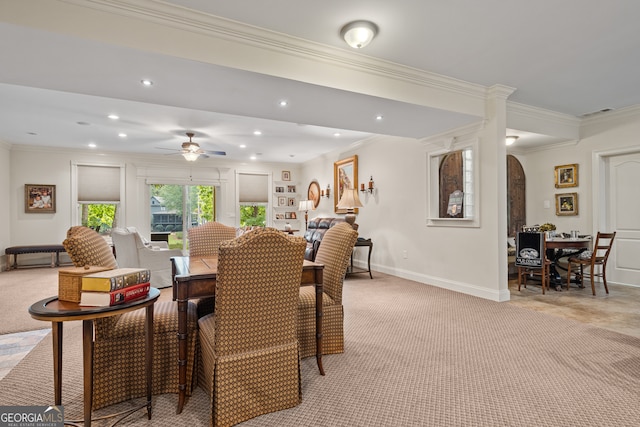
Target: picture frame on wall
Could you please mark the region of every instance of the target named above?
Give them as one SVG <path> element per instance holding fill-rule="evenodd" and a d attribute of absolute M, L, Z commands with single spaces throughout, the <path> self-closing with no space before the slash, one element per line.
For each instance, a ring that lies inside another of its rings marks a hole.
<path fill-rule="evenodd" d="M 354 156 L 334 162 L 334 207 L 335 213 L 346 213 L 346 209 L 339 209 L 336 207 L 345 189 L 358 189 L 358 159 L 356 154 Z M 358 208 L 354 208 L 354 213 L 358 214 Z"/>
<path fill-rule="evenodd" d="M 556 216 L 565 216 L 578 215 L 578 193 L 561 193 L 555 195 L 556 203 Z"/>
<path fill-rule="evenodd" d="M 287 204 L 287 198 L 282 196 L 281 196 L 279 197 L 278 198 L 278 206 L 286 206 Z"/>
<path fill-rule="evenodd" d="M 291 172 L 289 171 L 282 171 L 282 181 L 290 181 L 291 179 Z"/>
<path fill-rule="evenodd" d="M 31 184 L 25 184 L 25 213 L 56 213 L 56 199 L 57 197 L 55 185 Z"/>
<path fill-rule="evenodd" d="M 563 165 L 555 166 L 555 187 L 558 188 L 578 187 L 578 164 L 569 164 Z"/>

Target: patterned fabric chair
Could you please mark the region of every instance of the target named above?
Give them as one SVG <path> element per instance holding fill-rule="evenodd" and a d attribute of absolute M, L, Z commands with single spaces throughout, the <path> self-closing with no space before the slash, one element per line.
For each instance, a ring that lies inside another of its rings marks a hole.
<path fill-rule="evenodd" d="M 96 409 L 130 399 L 147 395 L 144 365 L 145 343 L 144 326 L 145 310 L 137 310 L 121 315 L 95 320 L 94 349 L 94 390 L 92 407 Z M 177 393 L 179 380 L 177 362 L 178 358 L 178 315 L 176 302 L 157 302 L 154 306 L 154 331 L 153 394 Z M 73 263 L 78 267 L 89 265 L 117 268 L 117 263 L 111 249 L 104 239 L 93 230 L 86 227 L 74 226 L 69 229 L 63 244 Z M 196 305 L 190 302 L 188 309 L 188 327 L 191 332 L 188 338 L 188 348 L 187 393 L 190 394 L 194 379 L 197 324 Z"/>
<path fill-rule="evenodd" d="M 342 291 L 343 281 L 358 234 L 347 222 L 337 224 L 326 231 L 316 255 L 315 262 L 324 264 L 323 279 L 323 354 L 332 354 L 344 352 Z M 313 286 L 301 286 L 299 292 L 298 315 L 298 335 L 301 357 L 315 356 L 316 352 L 315 307 L 315 290 Z"/>
<path fill-rule="evenodd" d="M 233 240 L 236 236 L 236 229 L 215 221 L 206 223 L 202 225 L 188 229 L 189 249 L 189 257 L 202 256 L 217 256 L 219 247 L 221 242 L 229 240 Z M 214 298 L 203 298 L 195 301 L 198 312 L 198 317 L 202 317 L 213 312 L 214 302 Z M 174 299 L 177 297 L 174 292 Z"/>
<path fill-rule="evenodd" d="M 209 394 L 212 411 L 211 426 L 231 426 L 262 414 L 278 411 L 298 405 L 301 400 L 300 367 L 296 329 L 297 304 L 306 244 L 302 237 L 288 236 L 272 227 L 249 232 L 232 241 L 223 242 L 220 246 L 214 313 L 199 319 L 199 328 L 202 363 L 198 382 Z"/>

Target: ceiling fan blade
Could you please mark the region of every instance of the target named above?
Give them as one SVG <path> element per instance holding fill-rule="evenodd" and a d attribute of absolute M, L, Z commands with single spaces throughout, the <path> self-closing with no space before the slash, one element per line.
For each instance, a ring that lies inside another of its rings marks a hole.
<path fill-rule="evenodd" d="M 226 156 L 226 152 L 222 151 L 216 151 L 208 150 L 204 150 L 204 153 L 207 154 L 211 155 Z"/>
<path fill-rule="evenodd" d="M 180 151 L 173 148 L 158 147 L 154 147 L 157 149 L 173 151 L 177 153 L 178 152 Z"/>

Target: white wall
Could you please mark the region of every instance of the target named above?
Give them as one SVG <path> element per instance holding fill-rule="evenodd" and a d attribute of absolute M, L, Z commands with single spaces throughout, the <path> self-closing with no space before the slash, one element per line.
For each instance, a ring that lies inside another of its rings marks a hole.
<path fill-rule="evenodd" d="M 126 171 L 125 216 L 123 226 L 136 226 L 144 235 L 149 232 L 150 212 L 147 180 L 161 177 L 175 183 L 219 182 L 222 189 L 219 211 L 219 221 L 231 225 L 235 224 L 235 205 L 236 201 L 235 170 L 271 173 L 275 179 L 280 179 L 282 170 L 289 170 L 292 174 L 292 182 L 297 182 L 299 175 L 299 167 L 288 164 L 261 164 L 257 163 L 241 164 L 210 159 L 189 163 L 178 157 L 170 159 L 165 157 L 121 155 L 113 154 L 103 155 L 62 150 L 26 148 L 7 150 L 0 146 L 0 166 L 7 165 L 1 168 L 2 185 L 0 191 L 7 203 L 0 205 L 1 222 L 0 231 L 0 250 L 3 270 L 6 265 L 5 248 L 11 246 L 41 244 L 59 244 L 65 239 L 68 228 L 72 225 L 71 184 L 71 162 L 98 164 L 125 164 Z M 45 184 L 56 185 L 57 198 L 55 214 L 29 214 L 24 212 L 24 184 Z M 21 256 L 21 263 L 49 262 L 49 255 Z"/>

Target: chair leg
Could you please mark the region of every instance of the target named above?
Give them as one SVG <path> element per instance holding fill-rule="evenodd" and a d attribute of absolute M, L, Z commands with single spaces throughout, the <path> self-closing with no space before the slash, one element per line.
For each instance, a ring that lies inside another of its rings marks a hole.
<path fill-rule="evenodd" d="M 594 279 L 594 266 L 595 265 L 591 264 L 590 269 L 590 278 L 592 290 L 592 294 L 595 296 L 596 295 Z"/>
<path fill-rule="evenodd" d="M 567 284 L 566 282 L 567 287 L 567 291 L 569 291 L 570 287 L 571 277 L 571 263 L 569 260 L 567 267 Z"/>
<path fill-rule="evenodd" d="M 609 293 L 606 278 L 606 264 L 602 264 L 601 267 L 602 277 L 605 290 L 608 295 Z"/>

